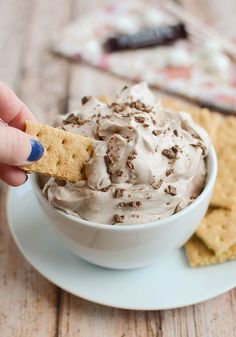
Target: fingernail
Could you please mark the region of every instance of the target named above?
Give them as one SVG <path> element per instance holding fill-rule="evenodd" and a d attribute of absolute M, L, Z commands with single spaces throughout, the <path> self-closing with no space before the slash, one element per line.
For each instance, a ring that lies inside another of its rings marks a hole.
<path fill-rule="evenodd" d="M 31 144 L 31 152 L 28 158 L 27 157 L 27 161 L 36 161 L 40 159 L 43 155 L 44 151 L 44 149 L 42 145 L 39 141 L 32 139 L 30 140 Z"/>
<path fill-rule="evenodd" d="M 28 176 L 26 173 L 25 183 L 24 181 L 25 184 L 27 182 L 29 177 Z"/>

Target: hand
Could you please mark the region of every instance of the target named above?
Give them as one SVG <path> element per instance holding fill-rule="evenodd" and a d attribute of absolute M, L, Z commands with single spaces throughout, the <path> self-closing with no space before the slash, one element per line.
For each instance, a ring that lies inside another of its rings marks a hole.
<path fill-rule="evenodd" d="M 27 180 L 27 176 L 25 172 L 18 167 L 20 166 L 29 163 L 40 158 L 43 154 L 43 147 L 39 142 L 33 139 L 27 134 L 23 132 L 25 127 L 25 120 L 30 120 L 35 121 L 36 119 L 24 103 L 15 95 L 11 89 L 1 82 L 0 83 L 0 178 L 8 184 L 14 186 L 18 186 L 22 184 Z"/>

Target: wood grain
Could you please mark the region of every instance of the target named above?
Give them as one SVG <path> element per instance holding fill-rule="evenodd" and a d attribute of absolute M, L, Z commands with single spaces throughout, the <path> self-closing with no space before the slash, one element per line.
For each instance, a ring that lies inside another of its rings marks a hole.
<path fill-rule="evenodd" d="M 10 236 L 6 216 L 6 196 L 7 190 L 5 186 L 0 193 L 0 336 L 9 337 L 60 337 L 191 337 L 236 337 L 236 290 L 231 291 L 212 300 L 196 305 L 175 310 L 140 312 L 115 309 L 99 305 L 83 300 L 57 288 L 37 273 L 25 260 L 18 251 Z M 63 0 L 59 2 L 55 0 L 21 0 L 0 1 L 0 59 L 1 63 L 0 72 L 0 77 L 15 89 L 41 121 L 47 121 L 52 119 L 54 114 L 59 111 L 63 113 L 76 108 L 81 97 L 87 94 L 99 96 L 105 94 L 111 96 L 124 85 L 125 81 L 85 65 L 71 64 L 61 58 L 56 57 L 48 51 L 51 36 L 71 19 L 81 15 L 88 10 L 94 10 L 97 5 L 97 0 Z M 200 16 L 209 22 L 215 22 L 219 30 L 223 29 L 233 35 L 235 34 L 233 9 L 236 10 L 236 4 L 234 0 L 225 1 L 222 7 L 222 0 L 179 0 L 187 9 Z M 99 1 L 100 5 L 106 1 Z"/>

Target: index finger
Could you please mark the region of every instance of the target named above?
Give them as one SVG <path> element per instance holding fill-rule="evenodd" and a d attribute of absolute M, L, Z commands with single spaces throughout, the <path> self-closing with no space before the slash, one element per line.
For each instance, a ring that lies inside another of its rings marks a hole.
<path fill-rule="evenodd" d="M 25 127 L 25 120 L 29 120 L 36 121 L 36 119 L 34 116 L 25 104 L 15 95 L 13 91 L 2 82 L 0 80 L 0 119 L 1 119 L 6 123 L 13 127 L 20 129 L 24 131 Z"/>

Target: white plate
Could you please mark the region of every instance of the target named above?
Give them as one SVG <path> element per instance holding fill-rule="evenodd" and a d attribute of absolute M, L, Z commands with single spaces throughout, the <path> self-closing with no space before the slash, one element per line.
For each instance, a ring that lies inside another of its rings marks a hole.
<path fill-rule="evenodd" d="M 189 268 L 183 250 L 178 250 L 169 255 L 159 259 L 155 265 L 145 268 L 127 271 L 110 270 L 92 265 L 80 259 L 68 251 L 54 235 L 47 223 L 47 219 L 43 214 L 29 183 L 22 187 L 9 190 L 7 209 L 10 228 L 13 236 L 20 250 L 25 257 L 39 272 L 56 285 L 73 294 L 97 303 L 120 308 L 142 310 L 151 310 L 181 307 L 197 303 L 209 299 L 225 292 L 236 285 L 236 260 L 219 265 L 194 269 Z"/>

